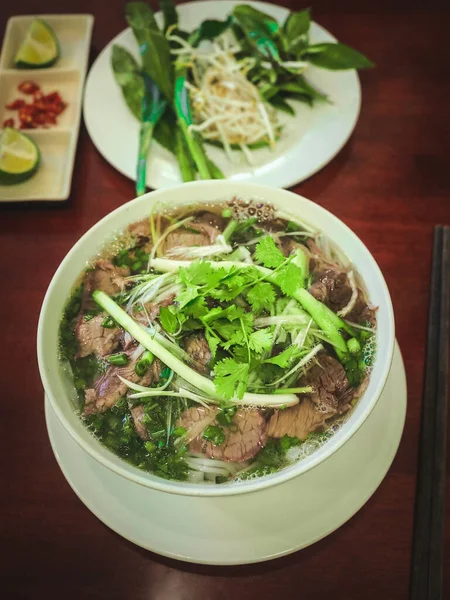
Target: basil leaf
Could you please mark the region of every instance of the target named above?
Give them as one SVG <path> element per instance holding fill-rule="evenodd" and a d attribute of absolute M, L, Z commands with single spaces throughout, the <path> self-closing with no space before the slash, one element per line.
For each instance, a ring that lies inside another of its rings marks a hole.
<path fill-rule="evenodd" d="M 247 5 L 239 5 L 234 8 L 233 13 L 234 20 L 242 30 L 249 44 L 254 47 L 265 56 L 268 58 L 273 58 L 278 61 L 280 59 L 278 49 L 274 39 L 278 37 L 280 28 L 278 22 L 270 16 Z"/>
<path fill-rule="evenodd" d="M 281 95 L 277 94 L 270 99 L 269 102 L 272 106 L 278 110 L 280 110 L 292 116 L 295 116 L 295 112 L 291 105 L 284 99 Z"/>
<path fill-rule="evenodd" d="M 283 26 L 283 31 L 285 37 L 291 45 L 295 43 L 300 38 L 308 35 L 311 20 L 310 19 L 310 13 L 309 8 L 305 10 L 289 14 Z"/>
<path fill-rule="evenodd" d="M 115 79 L 120 87 L 127 106 L 136 118 L 141 122 L 142 102 L 144 95 L 144 84 L 137 61 L 134 58 L 126 49 L 118 45 L 113 45 L 111 59 L 111 64 Z"/>
<path fill-rule="evenodd" d="M 193 31 L 189 37 L 189 43 L 196 48 L 202 41 L 208 40 L 212 40 L 221 35 L 231 27 L 233 19 L 230 15 L 225 21 L 213 20 L 204 20 L 197 29 Z"/>
<path fill-rule="evenodd" d="M 262 96 L 264 100 L 268 101 L 279 92 L 279 87 L 275 86 L 268 82 L 266 82 L 260 87 L 259 88 L 259 92 L 261 96 Z"/>
<path fill-rule="evenodd" d="M 233 11 L 233 15 L 237 21 L 241 24 L 244 22 L 267 31 L 272 36 L 278 33 L 280 29 L 278 22 L 274 18 L 267 14 L 254 8 L 250 5 L 242 4 L 234 7 Z"/>
<path fill-rule="evenodd" d="M 175 153 L 175 141 L 173 132 L 177 130 L 176 119 L 173 111 L 169 106 L 163 116 L 156 124 L 153 135 L 156 141 L 170 152 Z"/>
<path fill-rule="evenodd" d="M 359 52 L 341 43 L 324 43 L 309 46 L 303 56 L 304 59 L 319 67 L 331 70 L 337 70 L 356 69 L 369 68 L 375 66 L 369 59 Z"/>
<path fill-rule="evenodd" d="M 278 86 L 280 91 L 287 92 L 297 95 L 299 94 L 308 96 L 313 100 L 326 100 L 327 96 L 323 94 L 316 90 L 313 86 L 309 84 L 303 76 L 297 76 L 295 81 L 289 82 Z"/>
<path fill-rule="evenodd" d="M 131 2 L 126 5 L 125 12 L 126 20 L 132 29 L 139 46 L 140 53 L 143 61 L 143 69 L 151 78 L 156 84 L 167 99 L 172 100 L 172 64 L 169 44 L 163 33 L 159 29 L 156 23 L 153 13 L 148 4 L 141 2 Z"/>
<path fill-rule="evenodd" d="M 165 34 L 169 28 L 177 25 L 178 21 L 178 17 L 177 10 L 172 0 L 159 0 L 159 5 L 161 10 L 163 14 L 164 21 L 163 30 Z"/>

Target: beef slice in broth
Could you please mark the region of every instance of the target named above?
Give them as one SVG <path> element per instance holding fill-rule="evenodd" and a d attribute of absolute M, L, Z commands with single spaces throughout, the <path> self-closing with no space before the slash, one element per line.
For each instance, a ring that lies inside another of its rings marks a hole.
<path fill-rule="evenodd" d="M 217 408 L 200 408 L 194 407 L 182 413 L 177 424 L 184 427 L 189 431 L 202 417 L 204 426 L 195 438 L 191 439 L 189 446 L 190 451 L 204 454 L 208 457 L 229 462 L 242 462 L 253 458 L 267 442 L 267 427 L 265 419 L 257 409 L 251 409 L 241 408 L 236 411 L 229 426 L 222 428 L 225 435 L 225 440 L 221 445 L 216 445 L 202 437 L 201 433 L 209 424 L 218 425 L 215 419 Z"/>
<path fill-rule="evenodd" d="M 84 288 L 83 293 L 82 308 L 86 309 L 90 309 L 97 306 L 92 299 L 92 293 L 96 290 L 100 290 L 111 296 L 113 296 L 121 292 L 125 286 L 125 277 L 129 276 L 130 272 L 127 268 L 116 267 L 109 260 L 99 259 L 93 264 L 93 269 L 86 274 L 84 280 Z"/>
<path fill-rule="evenodd" d="M 106 316 L 107 317 L 106 313 L 102 313 L 86 321 L 83 315 L 80 315 L 75 326 L 75 334 L 77 338 L 79 346 L 79 350 L 76 358 L 82 358 L 94 353 L 98 357 L 103 357 L 114 352 L 120 345 L 122 338 L 122 330 L 118 327 L 109 328 L 101 326 Z"/>
<path fill-rule="evenodd" d="M 85 415 L 104 412 L 116 404 L 121 397 L 125 396 L 128 390 L 127 386 L 119 379 L 119 375 L 132 382 L 145 386 L 149 386 L 160 378 L 161 364 L 156 358 L 153 363 L 142 377 L 138 376 L 135 372 L 135 366 L 140 357 L 131 358 L 136 347 L 132 347 L 126 353 L 129 358 L 129 364 L 120 367 L 112 366 L 97 380 L 93 386 L 85 390 L 85 405 L 83 413 Z"/>
<path fill-rule="evenodd" d="M 349 409 L 349 383 L 343 367 L 337 360 L 325 353 L 321 353 L 318 357 L 318 362 L 309 369 L 304 377 L 300 378 L 298 386 L 312 386 L 313 390 L 311 394 L 305 395 L 297 406 L 290 407 L 282 411 L 276 409 L 269 422 L 269 437 L 281 438 L 286 435 L 304 440 L 308 434 L 322 427 L 328 419 Z"/>

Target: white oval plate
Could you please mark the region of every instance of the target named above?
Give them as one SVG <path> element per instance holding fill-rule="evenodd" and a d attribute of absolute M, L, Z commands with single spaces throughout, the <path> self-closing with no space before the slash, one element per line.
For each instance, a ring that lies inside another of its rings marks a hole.
<path fill-rule="evenodd" d="M 280 557 L 310 545 L 334 531 L 354 515 L 367 501 L 385 477 L 400 443 L 406 412 L 406 382 L 404 366 L 399 348 L 396 343 L 391 370 L 384 390 L 371 414 L 354 436 L 328 459 L 309 471 L 280 485 L 249 494 L 212 498 L 184 496 L 152 490 L 121 477 L 99 463 L 80 447 L 61 424 L 47 399 L 45 404 L 47 427 L 52 447 L 60 467 L 72 488 L 87 507 L 105 524 L 123 537 L 144 548 L 165 556 L 190 562 L 220 565 L 246 564 Z"/>
<path fill-rule="evenodd" d="M 252 152 L 255 164 L 251 168 L 240 152 L 234 152 L 235 164 L 231 164 L 222 149 L 207 147 L 208 154 L 222 170 L 227 178 L 286 188 L 302 181 L 324 167 L 343 147 L 355 127 L 359 114 L 361 98 L 359 80 L 355 71 L 334 72 L 312 67 L 308 72 L 308 79 L 329 97 L 332 103 L 322 103 L 313 108 L 299 102 L 295 103 L 296 116 L 292 117 L 280 112 L 280 120 L 285 126 L 283 134 L 274 151 L 264 148 Z M 130 29 L 126 29 L 113 39 L 103 50 L 94 63 L 88 76 L 84 99 L 84 117 L 89 134 L 96 148 L 110 164 L 127 177 L 135 180 L 138 149 L 139 123 L 127 108 L 120 89 L 115 82 L 110 64 L 112 45 L 117 43 L 124 46 L 138 59 L 139 55 L 137 45 Z M 175 156 L 154 142 L 148 157 L 147 174 L 147 186 L 157 189 L 182 182 Z M 238 2 L 231 0 L 210 0 L 203 2 L 192 2 L 177 6 L 182 29 L 192 30 L 207 18 L 224 19 Z M 247 2 L 282 22 L 289 12 L 286 8 L 260 2 Z M 311 23 L 311 37 L 314 42 L 324 42 L 337 41 L 334 37 L 316 23 Z"/>

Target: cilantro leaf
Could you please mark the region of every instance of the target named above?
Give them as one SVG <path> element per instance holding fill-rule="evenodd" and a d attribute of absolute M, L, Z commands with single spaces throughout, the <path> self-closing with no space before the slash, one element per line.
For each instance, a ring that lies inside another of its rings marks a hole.
<path fill-rule="evenodd" d="M 195 319 L 199 319 L 203 317 L 207 314 L 209 310 L 206 304 L 206 301 L 204 297 L 198 297 L 187 304 L 184 308 L 184 314 Z"/>
<path fill-rule="evenodd" d="M 255 259 L 263 264 L 266 268 L 275 268 L 280 266 L 286 259 L 283 254 L 276 245 L 273 239 L 269 236 L 265 236 L 257 244 L 254 255 Z"/>
<path fill-rule="evenodd" d="M 205 261 L 199 260 L 195 260 L 187 267 L 181 267 L 178 272 L 179 276 L 183 283 L 188 287 L 191 285 L 204 285 L 209 277 L 213 274 L 213 270 L 209 263 Z"/>
<path fill-rule="evenodd" d="M 265 360 L 262 362 L 266 363 L 278 365 L 279 367 L 284 368 L 288 367 L 293 358 L 297 357 L 300 352 L 299 348 L 296 346 L 290 346 L 279 354 L 271 358 Z"/>
<path fill-rule="evenodd" d="M 199 291 L 197 286 L 189 285 L 177 296 L 176 301 L 180 309 L 185 307 L 188 304 L 194 300 L 199 297 Z"/>
<path fill-rule="evenodd" d="M 258 330 L 250 334 L 248 340 L 249 348 L 260 355 L 264 350 L 270 349 L 272 344 L 272 334 L 269 328 Z"/>
<path fill-rule="evenodd" d="M 210 296 L 222 302 L 225 302 L 233 300 L 243 292 L 243 287 L 239 288 L 225 289 L 221 287 L 214 290 L 210 290 L 208 293 Z"/>
<path fill-rule="evenodd" d="M 223 320 L 218 320 L 212 324 L 212 326 L 222 338 L 226 340 L 226 342 L 221 344 L 225 350 L 229 350 L 230 347 L 234 345 L 243 345 L 245 342 L 245 337 L 240 323 L 236 322 L 230 322 Z"/>
<path fill-rule="evenodd" d="M 218 337 L 213 335 L 210 330 L 206 329 L 205 332 L 205 337 L 207 341 L 209 348 L 210 349 L 212 358 L 215 358 L 218 346 L 220 341 Z"/>
<path fill-rule="evenodd" d="M 165 307 L 161 307 L 159 313 L 159 319 L 163 328 L 169 333 L 173 334 L 177 331 L 178 327 L 178 320 L 176 316 L 172 312 L 169 308 Z"/>
<path fill-rule="evenodd" d="M 303 287 L 303 278 L 301 269 L 293 263 L 291 262 L 281 269 L 276 275 L 277 279 L 276 280 L 278 284 L 282 290 L 284 294 L 290 296 L 295 293 L 295 291 L 302 287 Z"/>
<path fill-rule="evenodd" d="M 274 305 L 275 299 L 275 291 L 273 287 L 270 283 L 266 282 L 258 282 L 254 287 L 250 289 L 247 295 L 247 300 L 252 307 L 253 311 L 257 313 L 265 309 L 270 309 Z"/>
<path fill-rule="evenodd" d="M 231 321 L 235 320 L 242 317 L 246 314 L 243 308 L 233 304 L 225 308 L 217 307 L 210 310 L 207 315 L 203 318 L 204 322 L 209 323 L 220 318 L 226 318 Z"/>
<path fill-rule="evenodd" d="M 226 358 L 215 365 L 214 369 L 215 375 L 214 383 L 218 394 L 226 399 L 230 399 L 237 395 L 238 399 L 243 397 L 247 385 L 249 370 L 249 365 L 244 363 L 239 363 L 231 358 Z"/>
<path fill-rule="evenodd" d="M 211 272 L 207 275 L 205 283 L 208 289 L 215 289 L 219 283 L 227 276 L 228 272 L 224 267 L 220 267 L 215 269 L 211 268 Z"/>

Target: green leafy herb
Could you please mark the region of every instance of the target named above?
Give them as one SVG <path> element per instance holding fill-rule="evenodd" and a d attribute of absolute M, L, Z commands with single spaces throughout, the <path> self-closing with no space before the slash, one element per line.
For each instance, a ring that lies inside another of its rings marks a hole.
<path fill-rule="evenodd" d="M 264 363 L 268 363 L 277 365 L 282 368 L 286 368 L 290 365 L 294 358 L 298 357 L 299 353 L 299 350 L 297 346 L 292 345 L 287 348 L 277 355 L 270 358 L 264 360 Z"/>
<path fill-rule="evenodd" d="M 231 27 L 233 21 L 230 15 L 225 21 L 213 20 L 208 20 L 202 21 L 199 27 L 190 35 L 188 40 L 191 45 L 195 47 L 199 45 L 202 41 L 213 40 L 221 35 Z"/>
<path fill-rule="evenodd" d="M 142 114 L 142 102 L 144 95 L 145 88 L 139 65 L 132 55 L 124 48 L 116 44 L 112 46 L 111 65 L 116 81 L 120 87 L 125 101 L 128 107 L 135 117 L 140 121 Z"/>
<path fill-rule="evenodd" d="M 138 43 L 143 61 L 143 69 L 150 77 L 169 101 L 172 101 L 173 89 L 173 71 L 169 45 L 167 40 L 163 33 L 159 30 L 152 11 L 149 5 L 143 2 L 131 2 L 126 4 L 125 11 L 126 20 L 132 29 Z"/>
<path fill-rule="evenodd" d="M 298 289 L 304 287 L 304 280 L 302 270 L 296 265 L 292 262 L 283 267 L 276 275 L 276 282 L 281 288 L 284 293 L 289 296 L 293 296 Z"/>
<path fill-rule="evenodd" d="M 341 43 L 320 43 L 308 47 L 304 57 L 316 66 L 332 70 L 341 70 L 369 68 L 374 66 L 372 62 L 359 52 Z"/>
<path fill-rule="evenodd" d="M 109 316 L 106 316 L 103 320 L 101 324 L 102 327 L 105 328 L 112 329 L 116 327 L 117 327 L 117 323 L 114 320 L 114 319 Z"/>
<path fill-rule="evenodd" d="M 216 446 L 223 444 L 226 438 L 224 431 L 221 427 L 217 426 L 209 425 L 204 431 L 202 437 L 207 440 L 211 442 Z"/>
<path fill-rule="evenodd" d="M 255 250 L 254 256 L 257 261 L 262 263 L 266 268 L 278 268 L 286 259 L 283 254 L 276 245 L 272 237 L 268 236 L 264 236 L 258 243 Z"/>
<path fill-rule="evenodd" d="M 159 313 L 159 319 L 163 328 L 170 334 L 174 334 L 177 330 L 179 326 L 177 317 L 173 313 L 169 308 L 165 307 L 161 307 Z"/>
<path fill-rule="evenodd" d="M 176 8 L 172 0 L 159 0 L 159 4 L 162 12 L 163 13 L 164 23 L 163 29 L 165 34 L 169 28 L 177 25 L 178 21 L 178 16 Z"/>
<path fill-rule="evenodd" d="M 239 363 L 230 358 L 226 358 L 215 365 L 214 369 L 215 375 L 214 384 L 219 395 L 228 400 L 232 399 L 235 396 L 242 398 L 247 385 L 249 370 L 249 364 Z"/>
<path fill-rule="evenodd" d="M 251 333 L 248 339 L 248 344 L 250 349 L 256 353 L 260 354 L 265 351 L 270 349 L 272 346 L 273 336 L 269 328 L 257 330 Z"/>
<path fill-rule="evenodd" d="M 276 38 L 280 28 L 278 22 L 267 14 L 252 7 L 252 6 L 243 4 L 234 7 L 233 12 L 234 19 L 239 25 L 249 44 L 263 54 L 266 58 L 273 58 L 279 61 L 279 53 L 274 39 Z"/>
<path fill-rule="evenodd" d="M 310 25 L 311 21 L 310 16 L 310 10 L 306 9 L 298 12 L 294 12 L 289 14 L 283 26 L 283 32 L 288 44 L 286 49 L 288 49 L 294 45 L 296 45 L 301 41 L 307 42 Z"/>
<path fill-rule="evenodd" d="M 256 314 L 264 310 L 269 310 L 274 305 L 276 296 L 275 295 L 275 291 L 273 287 L 270 283 L 262 281 L 257 283 L 248 291 L 246 298 L 252 307 L 252 309 Z"/>

